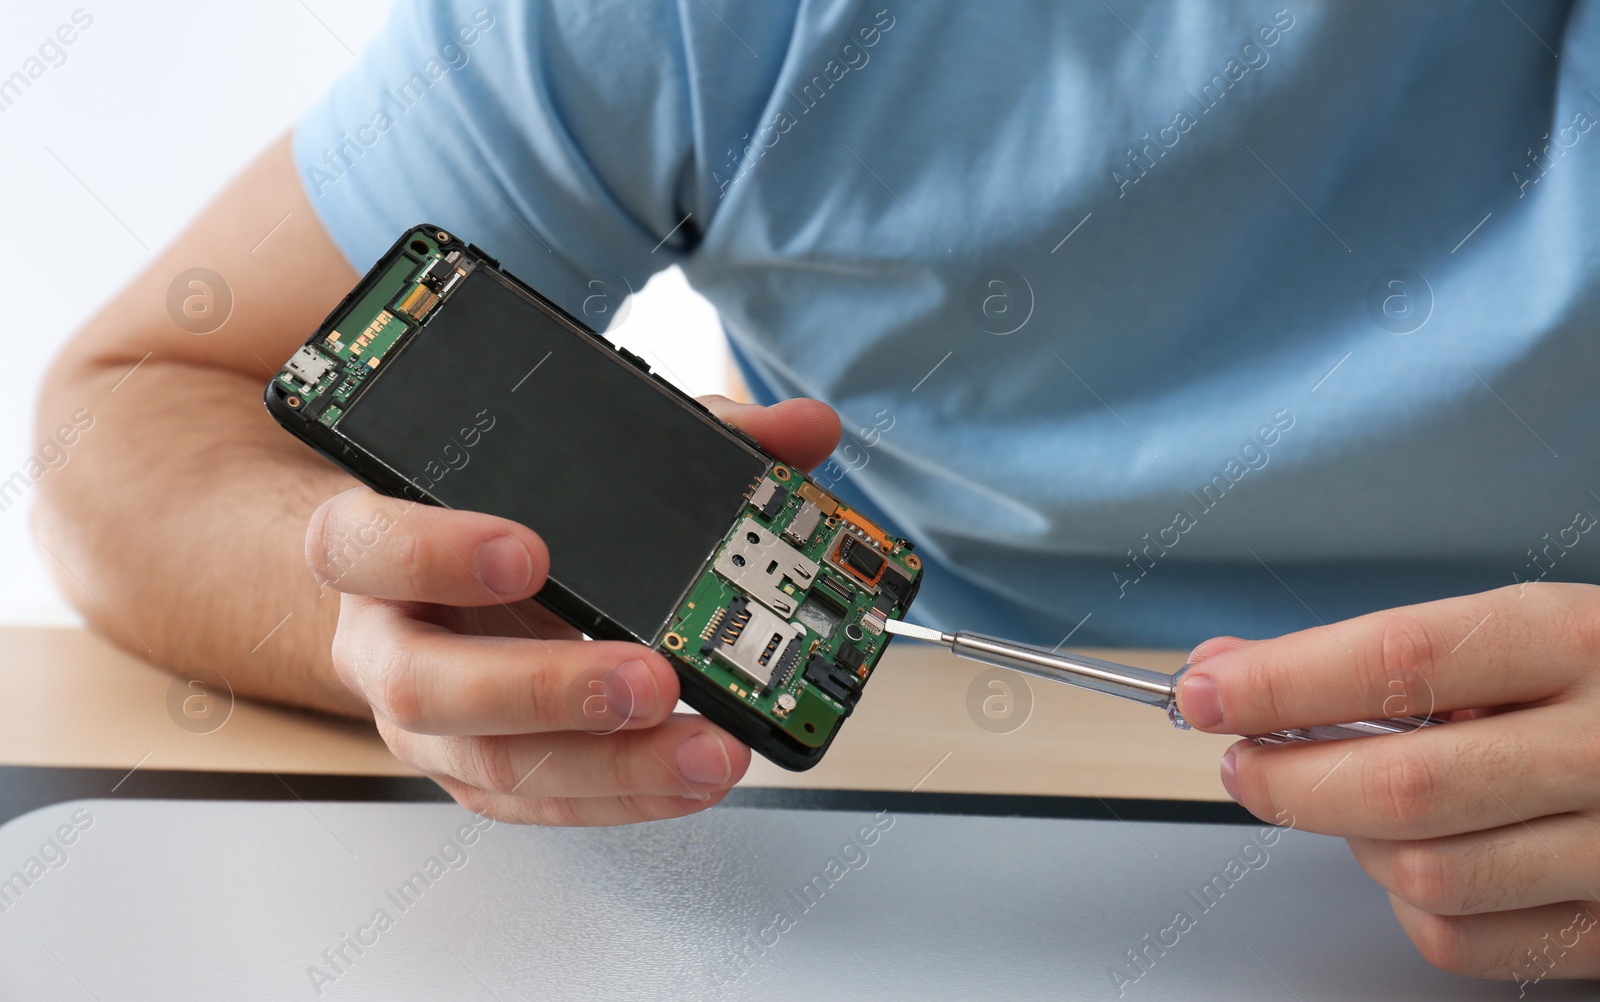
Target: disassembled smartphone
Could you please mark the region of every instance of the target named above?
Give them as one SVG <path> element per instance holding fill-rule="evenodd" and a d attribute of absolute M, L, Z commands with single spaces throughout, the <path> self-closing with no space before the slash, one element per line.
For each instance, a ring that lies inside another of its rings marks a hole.
<path fill-rule="evenodd" d="M 801 771 L 819 762 L 858 700 L 889 639 L 883 624 L 906 613 L 920 584 L 921 562 L 904 539 L 897 540 L 654 373 L 648 366 L 501 269 L 497 261 L 435 226 L 418 226 L 400 238 L 272 380 L 264 393 L 268 411 L 287 429 L 379 492 L 446 507 L 482 511 L 515 520 L 540 533 L 550 552 L 552 570 L 538 601 L 591 637 L 639 642 L 662 652 L 676 668 L 684 701 L 778 765 Z"/>

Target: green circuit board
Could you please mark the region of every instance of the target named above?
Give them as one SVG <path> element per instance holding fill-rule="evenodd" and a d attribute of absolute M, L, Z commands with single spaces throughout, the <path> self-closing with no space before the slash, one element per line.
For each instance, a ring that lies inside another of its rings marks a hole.
<path fill-rule="evenodd" d="M 882 623 L 903 615 L 922 564 L 902 541 L 890 539 L 878 527 L 816 486 L 798 470 L 776 463 L 752 489 L 749 504 L 671 622 L 661 650 L 693 667 L 807 747 L 821 747 L 853 706 L 889 638 Z"/>
<path fill-rule="evenodd" d="M 772 460 L 747 491 L 743 509 L 657 637 L 638 637 L 675 661 L 681 671 L 692 671 L 806 748 L 822 749 L 854 707 L 889 638 L 883 623 L 906 614 L 923 566 L 906 541 L 893 538 L 792 467 Z M 472 256 L 452 249 L 449 234 L 419 227 L 335 314 L 337 321 L 296 351 L 274 378 L 288 407 L 327 429 L 333 429 L 374 375 L 396 360 L 409 335 L 420 329 L 478 265 Z"/>
<path fill-rule="evenodd" d="M 275 378 L 289 391 L 288 404 L 330 428 L 389 353 L 471 272 L 473 264 L 457 252 L 442 251 L 434 236 L 420 231 L 413 233 L 403 252 L 392 261 L 374 284 L 345 312 L 342 319 L 328 335 L 298 349 Z"/>

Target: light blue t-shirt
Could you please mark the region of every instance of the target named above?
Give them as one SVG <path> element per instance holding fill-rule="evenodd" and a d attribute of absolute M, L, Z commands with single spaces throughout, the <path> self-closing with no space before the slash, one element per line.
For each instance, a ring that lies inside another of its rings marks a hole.
<path fill-rule="evenodd" d="M 930 564 L 916 612 L 924 622 L 1045 641 L 1185 646 L 1215 634 L 1272 635 L 1384 607 L 1537 579 L 1600 580 L 1600 419 L 1600 14 L 1590 2 L 1061 2 L 540 0 L 489 5 L 402 0 L 382 36 L 296 130 L 295 152 L 312 205 L 353 265 L 364 271 L 407 225 L 427 220 L 464 235 L 573 312 L 603 326 L 618 293 L 674 262 L 717 308 L 739 359 L 762 397 L 817 396 L 840 410 L 848 437 L 821 477 L 916 541 Z"/>

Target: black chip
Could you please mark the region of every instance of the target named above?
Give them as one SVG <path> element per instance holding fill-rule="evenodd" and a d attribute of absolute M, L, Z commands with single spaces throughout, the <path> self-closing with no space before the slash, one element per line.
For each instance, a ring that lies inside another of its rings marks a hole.
<path fill-rule="evenodd" d="M 811 594 L 820 598 L 829 599 L 837 603 L 838 611 L 842 612 L 850 607 L 851 597 L 844 587 L 825 574 L 817 576 Z"/>
<path fill-rule="evenodd" d="M 885 567 L 885 558 L 868 547 L 859 543 L 854 538 L 847 538 L 841 543 L 839 554 L 845 564 L 858 572 L 866 579 L 873 579 Z"/>
<path fill-rule="evenodd" d="M 805 673 L 805 679 L 837 702 L 847 707 L 852 706 L 854 699 L 854 690 L 844 680 L 833 664 L 816 655 L 808 663 Z"/>
<path fill-rule="evenodd" d="M 823 689 L 848 709 L 853 709 L 860 697 L 860 687 L 862 682 L 858 677 L 835 666 L 833 671 L 829 678 L 829 685 Z"/>
<path fill-rule="evenodd" d="M 760 509 L 765 517 L 770 520 L 778 514 L 788 499 L 789 493 L 780 486 L 773 493 L 766 503 Z"/>
<path fill-rule="evenodd" d="M 860 649 L 848 644 L 842 644 L 837 652 L 836 659 L 844 668 L 850 671 L 857 669 L 864 663 L 865 655 Z"/>
<path fill-rule="evenodd" d="M 824 693 L 845 707 L 849 707 L 853 704 L 855 695 L 851 690 L 840 683 L 837 676 L 828 676 L 819 687 Z"/>
<path fill-rule="evenodd" d="M 775 690 L 783 686 L 787 681 L 800 654 L 803 644 L 803 637 L 795 637 L 790 642 L 781 656 L 772 674 L 768 689 Z"/>
<path fill-rule="evenodd" d="M 910 580 L 897 568 L 891 565 L 885 572 L 879 584 L 880 591 L 891 596 L 897 601 L 903 602 L 910 585 Z"/>
<path fill-rule="evenodd" d="M 319 418 L 325 410 L 335 402 L 334 393 L 330 390 L 311 401 L 303 409 L 303 413 L 313 419 Z"/>
<path fill-rule="evenodd" d="M 434 261 L 419 277 L 422 281 L 436 290 L 441 288 L 449 279 L 453 275 L 455 270 L 453 265 L 442 259 Z"/>

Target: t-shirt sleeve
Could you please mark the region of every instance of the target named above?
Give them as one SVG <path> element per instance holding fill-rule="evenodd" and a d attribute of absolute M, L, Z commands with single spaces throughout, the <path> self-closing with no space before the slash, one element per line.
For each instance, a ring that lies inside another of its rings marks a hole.
<path fill-rule="evenodd" d="M 537 0 L 484 7 L 476 3 L 400 0 L 382 32 L 347 74 L 296 125 L 293 147 L 296 164 L 313 209 L 352 266 L 364 272 L 407 227 L 426 221 L 478 245 L 531 285 L 602 330 L 620 299 L 607 300 L 618 278 L 633 290 L 692 246 L 707 220 L 696 156 L 695 121 L 684 27 L 671 0 Z"/>

